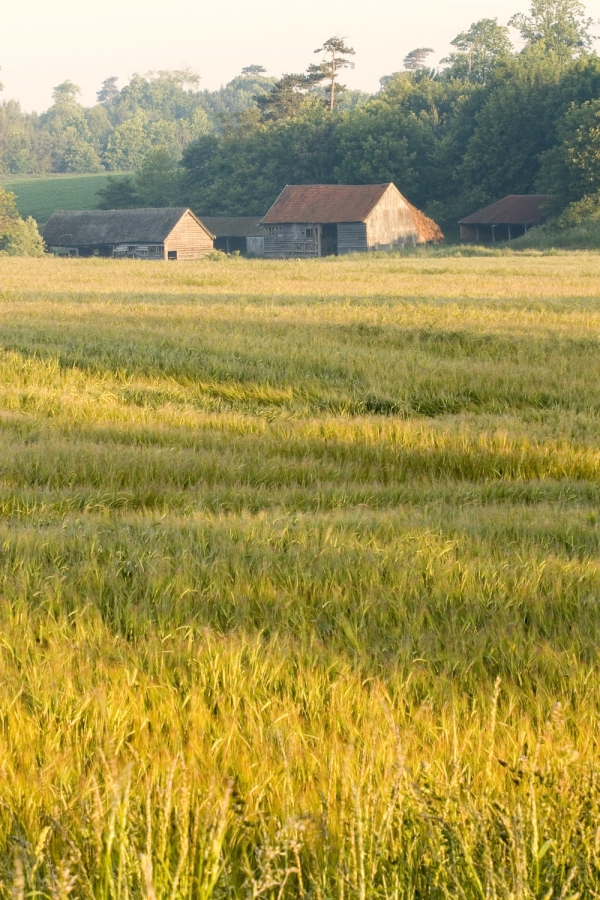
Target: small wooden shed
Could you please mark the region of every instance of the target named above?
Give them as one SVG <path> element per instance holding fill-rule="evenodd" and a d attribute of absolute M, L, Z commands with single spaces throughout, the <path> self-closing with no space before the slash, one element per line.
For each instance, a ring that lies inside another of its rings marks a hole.
<path fill-rule="evenodd" d="M 269 258 L 317 257 L 380 249 L 390 249 L 432 241 L 443 241 L 443 234 L 437 225 L 409 203 L 392 183 L 371 185 L 308 185 L 286 186 L 262 221 L 265 235 L 265 256 Z"/>
<path fill-rule="evenodd" d="M 529 228 L 543 224 L 547 219 L 546 208 L 550 199 L 549 195 L 509 195 L 459 221 L 461 240 L 479 243 L 494 243 L 498 241 L 508 241 L 525 234 Z"/>
<path fill-rule="evenodd" d="M 48 220 L 41 230 L 45 242 L 49 249 L 59 255 L 86 257 L 94 256 L 120 258 L 132 258 L 156 260 L 191 260 L 205 256 L 214 249 L 214 236 L 204 224 L 187 208 L 151 208 L 149 209 L 73 211 L 57 211 Z"/>
<path fill-rule="evenodd" d="M 261 216 L 247 217 L 223 217 L 201 216 L 201 220 L 215 236 L 215 249 L 228 253 L 238 252 L 242 255 L 247 256 L 260 257 L 264 256 L 264 233 L 261 227 Z"/>

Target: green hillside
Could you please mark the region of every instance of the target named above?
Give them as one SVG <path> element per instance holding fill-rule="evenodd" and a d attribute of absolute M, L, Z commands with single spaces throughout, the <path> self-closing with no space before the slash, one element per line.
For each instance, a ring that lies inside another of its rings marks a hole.
<path fill-rule="evenodd" d="M 61 175 L 23 176 L 5 175 L 0 177 L 0 185 L 17 196 L 17 205 L 21 216 L 32 216 L 40 223 L 44 223 L 55 210 L 79 210 L 95 208 L 98 202 L 97 192 L 106 182 L 109 173 L 87 175 Z"/>

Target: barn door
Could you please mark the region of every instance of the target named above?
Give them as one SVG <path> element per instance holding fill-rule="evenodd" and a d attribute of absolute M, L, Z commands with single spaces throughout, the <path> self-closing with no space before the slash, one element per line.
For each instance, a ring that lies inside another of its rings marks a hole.
<path fill-rule="evenodd" d="M 337 224 L 326 224 L 322 226 L 321 235 L 321 256 L 338 255 L 338 228 Z"/>

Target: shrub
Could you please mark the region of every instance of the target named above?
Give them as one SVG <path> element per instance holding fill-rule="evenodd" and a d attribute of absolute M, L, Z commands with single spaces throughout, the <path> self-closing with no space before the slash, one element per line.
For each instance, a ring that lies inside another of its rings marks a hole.
<path fill-rule="evenodd" d="M 4 235 L 0 235 L 0 255 L 27 257 L 40 257 L 44 255 L 45 249 L 45 244 L 39 232 L 37 224 L 31 216 L 24 220 L 19 218 Z"/>

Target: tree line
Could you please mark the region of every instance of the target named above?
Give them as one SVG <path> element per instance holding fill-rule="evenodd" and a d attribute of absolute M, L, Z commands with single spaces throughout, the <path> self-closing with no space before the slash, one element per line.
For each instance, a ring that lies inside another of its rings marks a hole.
<path fill-rule="evenodd" d="M 340 38 L 332 38 L 316 50 L 320 61 L 308 65 L 306 71 L 269 79 L 261 66 L 250 66 L 218 92 L 201 91 L 192 72 L 162 72 L 135 77 L 121 90 L 113 78 L 104 81 L 97 106 L 85 110 L 77 101 L 77 87 L 68 81 L 56 89 L 53 106 L 39 118 L 23 116 L 11 101 L 0 107 L 0 165 L 7 171 L 135 171 L 136 175 L 110 180 L 99 201 L 107 208 L 143 205 L 189 205 L 201 215 L 262 215 L 286 183 L 365 183 L 394 181 L 407 197 L 447 227 L 461 216 L 508 193 L 550 193 L 555 211 L 600 192 L 600 60 L 593 50 L 593 24 L 580 0 L 532 0 L 529 13 L 514 15 L 505 26 L 494 19 L 482 19 L 454 38 L 451 53 L 436 71 L 427 65 L 432 48 L 420 47 L 406 55 L 402 69 L 381 79 L 381 89 L 374 96 L 345 90 L 339 79 L 343 69 L 353 64 L 354 50 Z M 513 47 L 510 28 L 520 37 L 520 48 Z"/>

